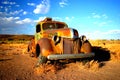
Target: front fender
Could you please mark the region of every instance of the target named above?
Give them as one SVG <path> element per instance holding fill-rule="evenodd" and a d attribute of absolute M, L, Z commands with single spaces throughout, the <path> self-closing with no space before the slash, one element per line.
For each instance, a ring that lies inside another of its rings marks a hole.
<path fill-rule="evenodd" d="M 88 40 L 87 40 L 83 42 L 81 48 L 81 52 L 87 53 L 91 53 L 92 51 L 92 46 Z"/>
<path fill-rule="evenodd" d="M 47 38 L 42 38 L 38 40 L 36 50 L 37 55 L 39 56 L 40 53 L 41 55 L 46 57 L 50 54 L 53 53 L 52 44 L 51 45 L 51 40 L 50 40 Z"/>

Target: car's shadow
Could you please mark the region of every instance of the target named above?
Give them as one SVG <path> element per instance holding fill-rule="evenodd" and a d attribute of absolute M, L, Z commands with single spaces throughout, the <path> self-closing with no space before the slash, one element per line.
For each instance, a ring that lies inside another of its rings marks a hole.
<path fill-rule="evenodd" d="M 89 58 L 75 59 L 68 60 L 70 59 L 66 60 L 64 60 L 60 63 L 64 64 L 67 64 L 72 62 L 81 61 L 89 61 L 94 60 L 99 62 L 108 61 L 110 60 L 110 51 L 106 48 L 99 47 L 97 46 L 93 46 L 92 48 L 92 52 L 96 54 L 94 55 L 96 56 Z M 59 61 L 54 60 L 54 61 L 51 62 L 54 63 L 59 63 L 61 61 L 57 60 Z"/>
<path fill-rule="evenodd" d="M 110 51 L 106 48 L 99 47 L 97 46 L 93 46 L 93 48 L 92 49 L 95 54 L 94 60 L 96 60 L 100 62 L 103 61 L 109 61 L 110 59 Z"/>

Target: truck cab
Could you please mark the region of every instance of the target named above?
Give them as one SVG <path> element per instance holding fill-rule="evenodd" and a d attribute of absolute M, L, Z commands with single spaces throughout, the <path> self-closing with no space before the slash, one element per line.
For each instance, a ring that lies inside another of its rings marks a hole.
<path fill-rule="evenodd" d="M 57 21 L 52 21 L 52 18 L 47 18 L 44 20 L 39 22 L 36 26 L 36 31 L 35 38 L 36 40 L 37 38 L 36 43 L 38 39 L 43 38 L 51 38 L 55 35 L 64 37 L 68 38 L 72 38 L 77 37 L 79 36 L 77 30 L 69 28 L 68 29 L 68 25 L 66 23 Z"/>

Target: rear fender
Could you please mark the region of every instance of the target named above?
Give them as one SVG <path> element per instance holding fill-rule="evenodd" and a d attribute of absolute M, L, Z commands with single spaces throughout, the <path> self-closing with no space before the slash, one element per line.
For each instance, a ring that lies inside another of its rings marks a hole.
<path fill-rule="evenodd" d="M 52 44 L 51 46 L 51 41 L 47 38 L 42 38 L 38 40 L 36 47 L 36 53 L 38 57 L 41 53 L 41 55 L 46 57 L 50 54 L 53 53 Z"/>
<path fill-rule="evenodd" d="M 35 40 L 33 39 L 29 42 L 28 47 L 28 53 L 29 51 L 31 56 L 31 53 L 34 57 L 35 55 Z"/>

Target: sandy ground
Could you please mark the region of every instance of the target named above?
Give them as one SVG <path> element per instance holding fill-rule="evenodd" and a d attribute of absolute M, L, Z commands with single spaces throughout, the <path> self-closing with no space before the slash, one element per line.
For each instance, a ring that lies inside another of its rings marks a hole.
<path fill-rule="evenodd" d="M 36 58 L 32 58 L 26 53 L 26 49 L 27 45 L 25 44 L 0 44 L 0 80 L 120 80 L 120 62 L 116 61 L 99 61 L 101 62 L 94 61 L 82 62 L 78 60 L 79 61 L 74 62 L 72 61 L 68 63 L 61 62 L 52 64 L 46 64 L 42 66 L 38 67 L 35 67 L 37 60 Z M 83 64 L 84 63 L 86 64 Z"/>

